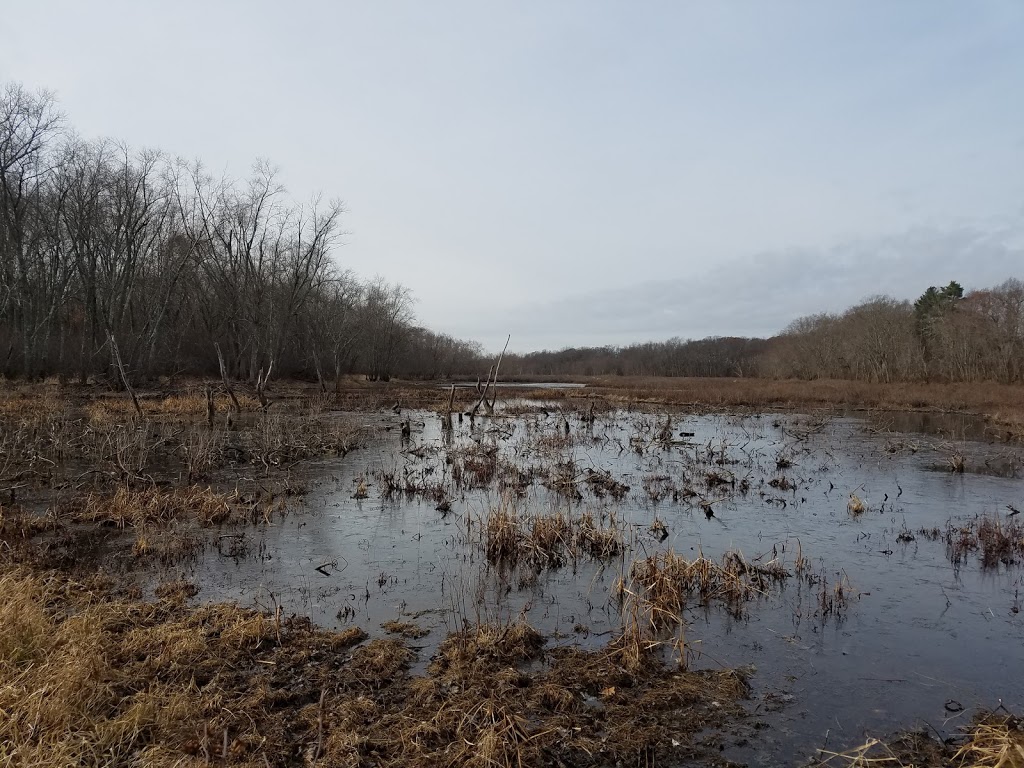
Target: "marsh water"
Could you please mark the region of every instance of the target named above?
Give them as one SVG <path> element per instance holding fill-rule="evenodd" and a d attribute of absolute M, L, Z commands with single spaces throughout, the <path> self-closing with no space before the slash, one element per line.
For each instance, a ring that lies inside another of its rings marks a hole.
<path fill-rule="evenodd" d="M 952 558 L 944 533 L 984 516 L 1008 522 L 1024 502 L 1019 455 L 1011 445 L 989 442 L 976 425 L 797 415 L 684 415 L 615 411 L 590 416 L 530 405 L 509 417 L 466 419 L 446 433 L 436 413 L 360 416 L 371 434 L 362 450 L 305 468 L 306 495 L 281 519 L 244 533 L 244 546 L 211 548 L 178 570 L 201 586 L 200 600 L 228 600 L 309 616 L 326 627 L 357 625 L 376 635 L 387 620 L 411 621 L 429 633 L 413 642 L 424 666 L 443 636 L 467 622 L 511 619 L 522 613 L 554 643 L 601 647 L 624 626 L 618 583 L 628 579 L 633 561 L 663 550 L 716 559 L 736 549 L 752 564 L 774 561 L 793 573 L 799 555 L 807 559 L 814 579 L 789 578 L 745 602 L 740 611 L 698 600 L 684 612 L 682 632 L 690 666 L 749 667 L 752 690 L 750 723 L 723 737 L 724 756 L 753 764 L 791 764 L 822 746 L 840 750 L 903 728 L 929 727 L 946 736 L 978 708 L 1024 708 L 1024 614 L 1020 613 L 1024 570 L 1010 558 L 984 569 L 978 552 Z M 500 507 L 523 515 L 559 513 L 577 520 L 586 514 L 621 533 L 622 550 L 613 557 L 595 558 L 574 551 L 557 567 L 507 568 L 487 560 L 484 543 L 487 516 Z M 468 460 L 488 456 L 499 469 L 494 479 L 467 480 Z M 842 585 L 844 598 L 826 610 L 820 598 Z M 587 478 L 608 477 L 621 485 L 613 495 Z M 555 466 L 571 486 L 550 481 Z M 404 439 L 399 425 L 408 418 L 412 435 Z"/>

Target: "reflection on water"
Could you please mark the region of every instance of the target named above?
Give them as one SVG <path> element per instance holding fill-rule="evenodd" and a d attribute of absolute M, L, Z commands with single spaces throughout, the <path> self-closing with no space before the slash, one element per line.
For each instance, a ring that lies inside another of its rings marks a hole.
<path fill-rule="evenodd" d="M 505 389 L 580 389 L 587 387 L 587 384 L 572 382 L 548 382 L 544 383 L 530 382 L 507 382 L 501 381 L 496 388 L 500 390 Z M 455 389 L 477 388 L 477 382 L 454 382 Z M 440 388 L 449 389 L 453 384 L 437 384 Z M 481 387 L 484 382 L 480 382 Z"/>
<path fill-rule="evenodd" d="M 976 557 L 955 568 L 943 544 L 919 533 L 983 515 L 1006 515 L 1007 504 L 1021 506 L 1024 484 L 1016 478 L 934 471 L 942 443 L 893 452 L 886 447 L 902 430 L 947 436 L 970 455 L 991 455 L 999 448 L 971 440 L 982 435 L 971 422 L 885 414 L 886 428 L 851 417 L 816 423 L 805 417 L 675 416 L 669 445 L 657 441 L 665 418 L 619 411 L 588 421 L 579 414 L 540 413 L 460 424 L 446 437 L 435 414 L 412 412 L 413 435 L 403 444 L 397 430 L 382 432 L 365 448 L 343 459 L 314 466 L 304 504 L 284 520 L 250 534 L 248 553 L 234 559 L 209 552 L 192 567 L 204 599 L 231 599 L 268 606 L 275 601 L 328 627 L 355 623 L 373 633 L 389 619 L 412 620 L 432 632 L 418 641 L 422 665 L 445 633 L 461 622 L 525 614 L 555 642 L 600 646 L 622 625 L 615 585 L 633 560 L 669 548 L 684 555 L 717 557 L 737 548 L 750 560 L 778 557 L 791 569 L 799 548 L 831 583 L 845 576 L 859 594 L 841 618 L 816 612 L 817 589 L 795 578 L 750 605 L 739 619 L 716 607 L 687 609 L 685 634 L 694 666 L 754 665 L 754 718 L 771 726 L 725 754 L 755 764 L 787 763 L 819 746 L 842 747 L 863 743 L 865 730 L 879 736 L 900 727 L 945 721 L 944 702 L 1024 709 L 1024 646 L 1019 598 L 1024 570 L 1012 565 L 982 572 Z M 521 510 L 562 510 L 569 516 L 612 514 L 623 524 L 626 554 L 602 563 L 582 557 L 524 580 L 488 565 L 480 545 L 480 518 L 503 500 L 497 486 L 449 491 L 446 506 L 422 494 L 386 496 L 378 480 L 382 471 L 414 487 L 453 487 L 459 450 L 490 451 L 531 478 L 516 506 Z M 542 477 L 559 461 L 577 474 L 605 472 L 631 488 L 619 502 L 580 481 L 577 500 L 543 486 Z M 651 501 L 658 483 L 694 487 L 698 497 Z M 736 481 L 719 494 L 706 487 L 708 468 Z M 854 517 L 848 510 L 851 493 L 863 501 L 867 511 Z M 360 478 L 368 482 L 367 499 L 353 498 Z M 663 522 L 668 536 L 650 530 L 655 518 Z M 703 514 L 700 500 L 713 502 L 714 515 Z"/>
<path fill-rule="evenodd" d="M 977 441 L 989 439 L 993 436 L 991 428 L 984 417 L 976 414 L 951 413 L 928 411 L 914 411 L 910 412 L 886 412 L 872 413 L 868 419 L 872 427 L 882 432 L 911 433 L 918 433 L 950 440 L 964 440 Z"/>

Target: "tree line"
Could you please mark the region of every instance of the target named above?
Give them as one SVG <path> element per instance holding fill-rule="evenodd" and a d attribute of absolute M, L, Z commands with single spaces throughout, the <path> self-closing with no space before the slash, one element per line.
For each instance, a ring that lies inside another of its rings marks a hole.
<path fill-rule="evenodd" d="M 269 164 L 258 162 L 243 182 L 210 176 L 199 162 L 188 162 L 155 150 L 136 150 L 109 139 L 84 140 L 69 129 L 52 96 L 9 83 L 0 89 L 0 373 L 8 377 L 39 377 L 53 374 L 85 381 L 96 375 L 111 375 L 114 338 L 126 366 L 139 378 L 179 372 L 210 373 L 219 369 L 215 344 L 221 347 L 230 375 L 250 381 L 272 362 L 278 375 L 318 377 L 325 385 L 355 371 L 379 380 L 393 375 L 444 376 L 476 370 L 480 346 L 416 326 L 410 290 L 380 279 L 366 280 L 339 268 L 332 255 L 340 239 L 341 202 L 318 199 L 300 205 L 289 198 Z"/>
<path fill-rule="evenodd" d="M 700 340 L 674 339 L 619 347 L 577 348 L 509 356 L 505 369 L 514 375 L 581 376 L 589 375 L 755 377 L 809 379 L 827 378 L 882 382 L 930 380 L 968 382 L 987 380 L 1008 383 L 1024 382 L 1024 282 L 1011 278 L 997 287 L 966 292 L 956 281 L 944 287 L 929 287 L 915 303 L 883 296 L 873 297 L 839 314 L 826 313 L 799 318 L 773 338 L 712 337 Z"/>
<path fill-rule="evenodd" d="M 842 378 L 878 382 L 934 380 L 964 382 L 989 381 L 1016 383 L 1024 381 L 1024 281 L 1012 278 L 995 287 L 967 292 L 955 281 L 944 287 L 929 287 L 915 303 L 882 296 L 869 299 L 840 314 L 820 314 L 798 319 L 772 340 L 771 348 L 760 362 L 762 375 L 798 378 Z"/>
<path fill-rule="evenodd" d="M 635 376 L 735 377 L 757 375 L 757 361 L 768 349 L 769 343 L 767 339 L 728 337 L 710 337 L 699 340 L 686 340 L 674 338 L 664 342 L 646 342 L 620 347 L 587 347 L 506 355 L 501 367 L 512 375 L 529 376 L 600 376 L 604 375 Z"/>

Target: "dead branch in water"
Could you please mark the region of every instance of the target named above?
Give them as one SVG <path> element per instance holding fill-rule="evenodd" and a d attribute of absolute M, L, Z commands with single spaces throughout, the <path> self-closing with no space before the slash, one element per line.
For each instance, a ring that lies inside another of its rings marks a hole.
<path fill-rule="evenodd" d="M 496 387 L 500 365 L 510 340 L 509 334 L 505 345 L 497 360 L 496 365 L 489 369 L 487 378 L 478 401 L 467 414 L 473 419 L 482 404 L 487 415 L 492 415 L 494 406 L 496 401 Z M 488 390 L 493 388 L 494 394 L 490 400 L 488 400 Z"/>
<path fill-rule="evenodd" d="M 446 411 L 442 418 L 442 428 L 447 431 L 449 431 L 453 428 L 452 419 L 452 414 L 454 402 L 455 390 L 455 385 L 452 383 L 450 390 Z"/>

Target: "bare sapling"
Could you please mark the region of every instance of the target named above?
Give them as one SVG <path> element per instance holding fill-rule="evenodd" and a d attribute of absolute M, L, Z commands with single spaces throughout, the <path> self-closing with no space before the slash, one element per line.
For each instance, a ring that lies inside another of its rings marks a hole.
<path fill-rule="evenodd" d="M 321 361 L 319 355 L 314 347 L 312 351 L 314 366 L 319 386 L 322 394 L 327 394 L 327 387 L 322 370 Z"/>
<path fill-rule="evenodd" d="M 120 375 L 121 380 L 132 401 L 134 408 L 141 424 L 143 420 L 143 413 L 136 395 L 128 379 L 116 340 L 112 333 L 108 332 L 108 340 L 111 346 L 112 353 Z"/>
<path fill-rule="evenodd" d="M 266 413 L 271 403 L 266 396 L 266 387 L 270 377 L 274 363 L 272 359 L 264 375 L 262 367 L 258 373 L 256 384 L 256 392 L 261 406 L 261 410 Z"/>
<path fill-rule="evenodd" d="M 241 406 L 232 388 L 227 374 L 227 370 L 219 343 L 215 342 L 214 346 L 217 353 L 220 372 L 225 389 L 231 399 L 234 411 L 237 415 L 241 413 Z"/>
<path fill-rule="evenodd" d="M 208 426 L 212 429 L 214 425 L 215 409 L 213 387 L 208 383 L 205 388 L 206 408 Z"/>

